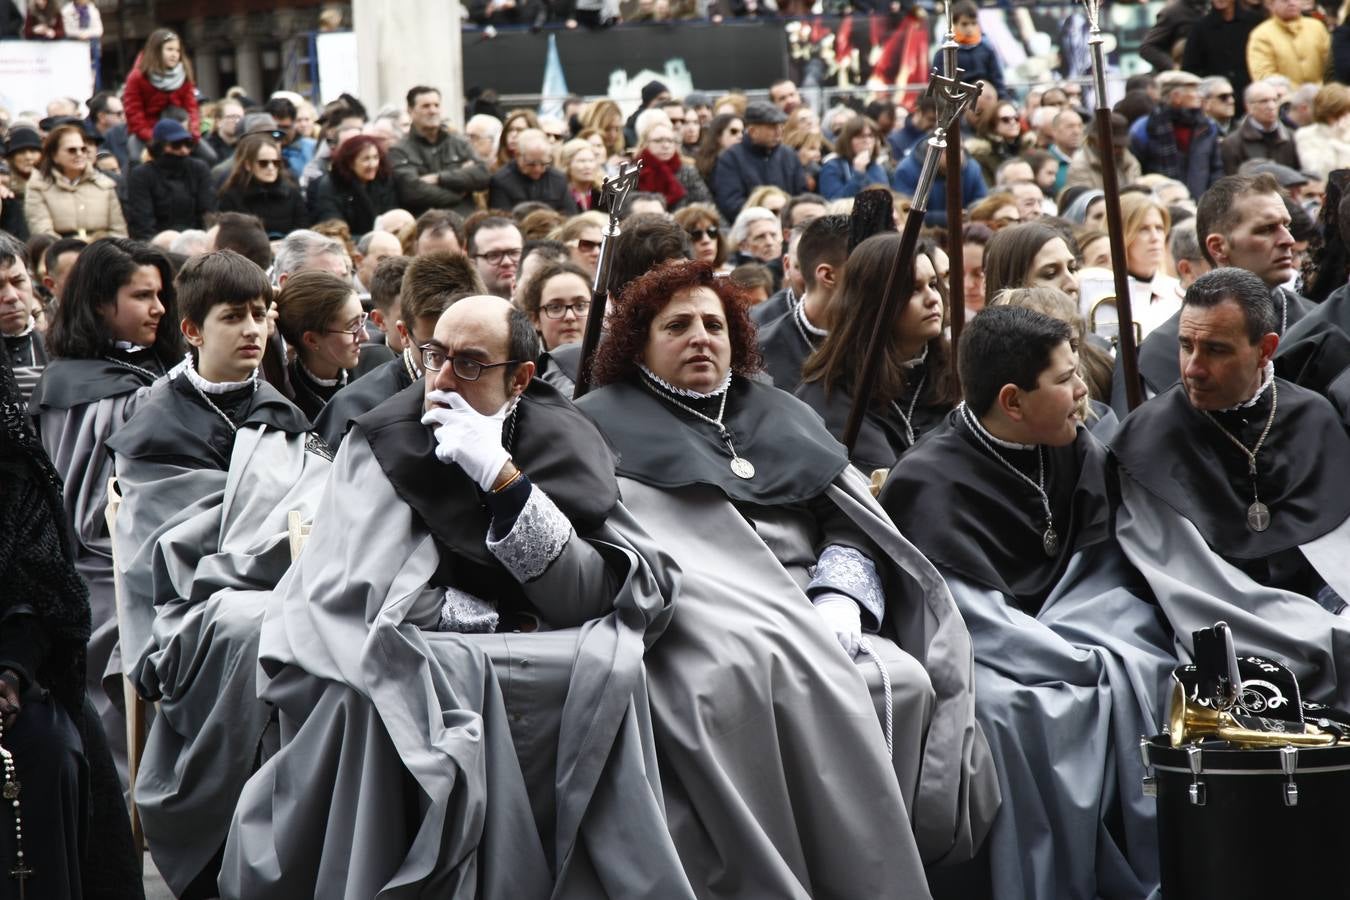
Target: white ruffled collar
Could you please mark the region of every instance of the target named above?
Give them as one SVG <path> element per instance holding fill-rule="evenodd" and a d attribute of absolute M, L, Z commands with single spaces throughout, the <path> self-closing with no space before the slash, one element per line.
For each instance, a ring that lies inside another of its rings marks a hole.
<path fill-rule="evenodd" d="M 1256 405 L 1273 383 L 1275 375 L 1275 368 L 1272 361 L 1267 363 L 1263 371 L 1263 377 L 1262 384 L 1250 399 L 1218 411 L 1231 412 L 1252 407 Z"/>
<path fill-rule="evenodd" d="M 348 379 L 348 374 L 346 370 L 339 369 L 339 377 L 332 379 L 325 379 L 318 376 L 306 367 L 301 359 L 297 355 L 296 363 L 305 376 L 318 385 L 325 387 L 333 387 L 346 384 Z"/>
<path fill-rule="evenodd" d="M 730 387 L 733 373 L 729 370 L 720 385 L 711 392 L 703 393 L 684 388 L 676 387 L 658 376 L 643 364 L 639 363 L 639 367 L 643 374 L 656 385 L 671 394 L 691 399 L 704 400 L 720 396 Z"/>
<path fill-rule="evenodd" d="M 114 349 L 130 353 L 134 353 L 146 350 L 148 347 L 136 344 L 128 341 L 117 340 L 113 342 Z"/>
<path fill-rule="evenodd" d="M 828 335 L 828 331 L 815 325 L 807 318 L 804 306 L 804 298 L 802 302 L 798 302 L 794 308 L 794 312 L 798 322 L 806 332 L 817 337 L 823 338 Z"/>
<path fill-rule="evenodd" d="M 195 361 L 191 353 L 187 353 L 182 364 L 178 367 L 193 386 L 203 393 L 220 395 L 251 387 L 256 389 L 258 385 L 258 369 L 254 369 L 248 378 L 239 382 L 214 382 L 205 378 L 196 370 Z"/>

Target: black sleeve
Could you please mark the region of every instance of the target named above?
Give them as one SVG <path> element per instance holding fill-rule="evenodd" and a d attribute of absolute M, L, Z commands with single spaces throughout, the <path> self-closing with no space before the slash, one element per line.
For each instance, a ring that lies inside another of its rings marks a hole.
<path fill-rule="evenodd" d="M 150 163 L 134 168 L 128 180 L 128 202 L 125 207 L 125 216 L 127 220 L 130 237 L 136 239 L 147 240 L 153 237 L 157 230 L 155 226 L 155 215 L 152 196 L 154 173 L 149 169 Z"/>
<path fill-rule="evenodd" d="M 31 609 L 25 607 L 12 609 L 10 615 L 0 621 L 0 670 L 12 669 L 20 678 L 20 693 L 24 692 L 36 679 L 38 669 L 46 659 L 50 646 L 48 635 Z"/>
<path fill-rule="evenodd" d="M 1172 45 L 1180 38 L 1184 37 L 1188 29 L 1184 20 L 1184 13 L 1178 14 L 1179 0 L 1173 0 L 1159 12 L 1155 25 L 1146 33 L 1139 51 L 1141 57 L 1153 67 L 1155 71 L 1165 71 L 1173 69 L 1175 65 L 1172 55 Z"/>

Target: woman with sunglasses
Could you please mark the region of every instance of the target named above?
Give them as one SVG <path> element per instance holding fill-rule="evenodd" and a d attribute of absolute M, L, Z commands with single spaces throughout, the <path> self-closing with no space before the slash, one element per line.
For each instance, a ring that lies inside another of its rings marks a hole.
<path fill-rule="evenodd" d="M 82 126 L 68 123 L 53 129 L 43 142 L 43 155 L 37 171 L 29 182 L 23 207 L 29 230 L 32 235 L 47 234 L 91 240 L 109 236 L 126 237 L 127 227 L 113 180 L 95 169 L 92 164 L 93 157 Z"/>
<path fill-rule="evenodd" d="M 689 236 L 692 246 L 694 259 L 711 263 L 720 270 L 727 258 L 727 246 L 724 240 L 719 215 L 715 207 L 710 204 L 692 204 L 674 213 L 674 219 Z"/>
<path fill-rule="evenodd" d="M 603 237 L 603 232 L 608 222 L 607 215 L 598 211 L 590 211 L 567 219 L 559 228 L 549 235 L 551 239 L 559 241 L 568 248 L 571 262 L 578 266 L 587 273 L 587 279 L 593 279 L 599 260 Z"/>
<path fill-rule="evenodd" d="M 150 148 L 151 161 L 132 170 L 128 180 L 126 216 L 132 238 L 150 240 L 162 230 L 202 229 L 205 214 L 216 211 L 216 198 L 207 164 L 190 156 L 195 142 L 185 126 L 174 119 L 163 119 L 154 126 Z"/>
<path fill-rule="evenodd" d="M 303 271 L 288 278 L 277 297 L 279 331 L 295 353 L 287 371 L 293 401 L 313 422 L 328 402 L 349 380 L 349 374 L 359 363 L 362 344 L 369 340 L 366 328 L 367 315 L 351 282 L 329 272 Z"/>
<path fill-rule="evenodd" d="M 219 210 L 242 212 L 259 217 L 270 238 L 280 238 L 294 230 L 307 227 L 310 221 L 303 194 L 293 183 L 277 142 L 269 134 L 253 134 L 240 139 L 235 152 L 233 168 L 219 193 Z"/>
<path fill-rule="evenodd" d="M 1002 163 L 1020 155 L 1023 149 L 1021 118 L 1015 104 L 1005 101 L 998 104 L 994 114 L 974 137 L 965 141 L 966 150 L 979 164 L 986 180 L 990 185 L 996 182 L 997 170 Z"/>
<path fill-rule="evenodd" d="M 309 190 L 310 214 L 315 223 L 337 218 L 347 222 L 354 235 L 365 234 L 373 229 L 375 219 L 381 214 L 400 205 L 390 161 L 375 136 L 359 135 L 341 143 L 333 154 L 329 173 L 311 184 Z"/>
<path fill-rule="evenodd" d="M 744 124 L 740 116 L 730 113 L 723 113 L 714 117 L 704 132 L 703 140 L 695 160 L 696 168 L 706 181 L 712 177 L 712 172 L 718 158 L 723 151 L 741 141 L 744 131 Z"/>

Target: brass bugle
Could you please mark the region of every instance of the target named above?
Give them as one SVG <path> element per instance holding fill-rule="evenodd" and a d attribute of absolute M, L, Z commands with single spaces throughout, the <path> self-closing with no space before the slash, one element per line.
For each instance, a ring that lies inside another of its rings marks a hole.
<path fill-rule="evenodd" d="M 1180 684 L 1173 684 L 1169 719 L 1171 744 L 1175 749 L 1205 737 L 1216 737 L 1244 747 L 1257 748 L 1276 748 L 1286 746 L 1328 746 L 1337 743 L 1336 735 L 1325 732 L 1315 726 L 1307 725 L 1304 732 L 1283 732 L 1256 730 L 1243 727 L 1229 713 L 1191 704 L 1188 700 L 1185 690 Z"/>

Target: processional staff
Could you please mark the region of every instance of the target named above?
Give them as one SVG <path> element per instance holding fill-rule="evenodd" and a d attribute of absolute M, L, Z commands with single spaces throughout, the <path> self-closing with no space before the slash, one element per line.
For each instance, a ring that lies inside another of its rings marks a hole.
<path fill-rule="evenodd" d="M 979 94 L 980 86 L 958 82 L 955 72 L 949 69 L 950 75 L 932 74 L 926 93 L 935 100 L 937 107 L 937 124 L 926 145 L 924 163 L 901 236 L 901 242 L 892 263 L 866 352 L 859 380 L 854 387 L 854 398 L 843 441 L 851 454 L 873 391 L 885 343 L 894 340 L 894 322 L 913 292 L 913 261 L 940 155 L 948 146 L 947 136 L 960 116 Z M 958 171 L 948 166 L 947 178 L 949 183 L 959 178 Z M 958 270 L 953 262 L 953 273 Z"/>
<path fill-rule="evenodd" d="M 573 398 L 578 399 L 587 393 L 591 385 L 591 370 L 593 358 L 600 339 L 604 323 L 614 249 L 613 243 L 620 233 L 619 217 L 628 195 L 637 183 L 642 161 L 621 163 L 618 175 L 613 178 L 605 178 L 597 208 L 608 213 L 608 221 L 604 230 L 592 293 L 592 299 L 583 340 Z"/>
<path fill-rule="evenodd" d="M 958 176 L 962 168 L 962 148 L 959 140 L 949 141 L 946 150 L 946 168 L 947 254 L 950 262 L 948 300 L 950 311 L 951 349 L 951 369 L 954 382 L 959 387 L 958 353 L 960 336 L 965 324 L 964 277 L 963 204 L 962 179 Z M 954 27 L 949 7 L 947 37 L 941 47 L 944 74 L 957 80 L 962 71 L 957 66 L 959 46 L 955 39 Z"/>
<path fill-rule="evenodd" d="M 1112 111 L 1107 101 L 1103 44 L 1104 40 L 1099 23 L 1100 0 L 1083 0 L 1090 29 L 1089 39 L 1096 105 L 1094 119 L 1101 162 L 1104 197 L 1119 333 L 1118 351 L 1122 362 L 1128 408 L 1134 410 L 1142 401 L 1132 305 L 1129 289 L 1116 153 L 1113 138 L 1111 120 Z"/>

